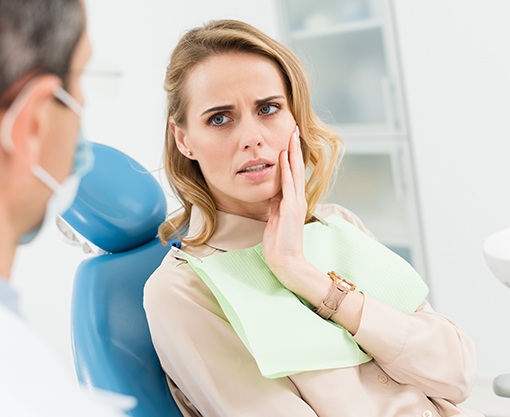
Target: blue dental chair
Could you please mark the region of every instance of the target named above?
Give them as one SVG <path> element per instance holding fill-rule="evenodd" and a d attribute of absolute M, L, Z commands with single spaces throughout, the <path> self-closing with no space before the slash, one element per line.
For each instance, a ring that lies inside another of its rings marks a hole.
<path fill-rule="evenodd" d="M 59 227 L 66 237 L 96 255 L 85 260 L 79 265 L 74 282 L 71 318 L 73 351 L 78 379 L 84 385 L 134 397 L 137 401 L 137 406 L 126 413 L 133 417 L 183 417 L 169 391 L 164 374 L 152 343 L 142 303 L 144 283 L 158 266 L 172 245 L 163 246 L 156 237 L 159 224 L 165 219 L 167 207 L 163 191 L 151 174 L 135 161 L 123 153 L 105 145 L 93 143 L 92 148 L 95 155 L 95 167 L 83 178 L 75 203 L 57 221 Z"/>

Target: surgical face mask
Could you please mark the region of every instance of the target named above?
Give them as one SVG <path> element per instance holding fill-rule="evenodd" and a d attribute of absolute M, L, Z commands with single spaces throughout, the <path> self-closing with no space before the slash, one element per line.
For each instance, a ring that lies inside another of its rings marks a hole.
<path fill-rule="evenodd" d="M 34 165 L 31 169 L 33 174 L 54 192 L 47 203 L 44 219 L 40 224 L 26 234 L 22 236 L 19 243 L 24 244 L 28 243 L 34 239 L 46 223 L 50 221 L 54 221 L 58 215 L 63 213 L 72 205 L 77 193 L 81 179 L 93 166 L 93 156 L 90 145 L 82 136 L 79 131 L 74 157 L 74 161 L 71 173 L 61 184 L 47 171 L 39 165 Z M 1 145 L 8 151 L 12 149 L 14 145 L 12 139 L 12 129 L 19 112 L 24 106 L 26 102 L 30 97 L 32 84 L 28 83 L 5 114 L 3 122 L 0 128 L 0 137 Z M 79 117 L 81 117 L 81 106 L 73 97 L 62 88 L 58 87 L 54 93 L 55 97 L 69 108 Z"/>

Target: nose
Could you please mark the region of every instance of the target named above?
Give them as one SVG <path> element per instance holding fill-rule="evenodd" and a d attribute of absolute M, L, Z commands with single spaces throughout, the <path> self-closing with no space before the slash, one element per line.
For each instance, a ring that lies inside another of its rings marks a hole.
<path fill-rule="evenodd" d="M 258 137 L 253 137 L 246 139 L 244 142 L 243 150 L 249 150 L 254 148 L 258 148 L 262 146 L 262 139 Z"/>
<path fill-rule="evenodd" d="M 242 141 L 241 142 L 242 149 L 245 151 L 251 150 L 262 147 L 264 142 L 263 136 L 259 126 L 255 121 L 250 123 L 246 122 L 242 128 L 243 132 L 244 132 Z"/>

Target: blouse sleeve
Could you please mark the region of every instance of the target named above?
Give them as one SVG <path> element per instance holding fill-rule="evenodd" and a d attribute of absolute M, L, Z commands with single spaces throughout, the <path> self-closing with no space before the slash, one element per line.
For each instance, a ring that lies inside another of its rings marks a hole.
<path fill-rule="evenodd" d="M 470 392 L 476 378 L 476 357 L 473 342 L 456 324 L 434 311 L 428 302 L 424 301 L 413 314 L 405 314 L 379 302 L 366 295 L 360 326 L 355 338 L 358 344 L 377 361 L 380 366 L 397 382 L 414 385 L 421 389 L 427 396 L 441 398 L 457 403 L 464 401 Z M 371 233 L 354 213 L 338 205 L 333 205 L 326 210 L 335 212 L 372 237 Z"/>
<path fill-rule="evenodd" d="M 144 303 L 153 342 L 163 368 L 171 380 L 169 385 L 180 408 L 185 410 L 190 416 L 229 417 L 270 415 L 276 417 L 292 416 L 299 417 L 316 417 L 316 413 L 301 398 L 297 389 L 288 378 L 268 379 L 262 376 L 253 358 L 227 320 L 211 292 L 186 263 L 179 265 L 169 255 L 145 285 Z"/>
<path fill-rule="evenodd" d="M 453 403 L 458 404 L 466 399 L 474 383 L 476 374 L 476 361 L 473 343 L 461 329 L 451 321 L 434 311 L 425 300 L 413 314 L 404 314 L 371 298 L 366 296 L 359 330 L 354 337 L 358 344 L 377 361 L 380 366 L 394 379 L 399 383 L 416 385 L 429 397 L 443 398 Z"/>

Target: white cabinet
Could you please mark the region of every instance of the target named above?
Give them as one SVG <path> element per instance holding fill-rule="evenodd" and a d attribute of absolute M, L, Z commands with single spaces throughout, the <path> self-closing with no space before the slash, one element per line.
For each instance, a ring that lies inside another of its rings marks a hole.
<path fill-rule="evenodd" d="M 392 22 L 390 0 L 279 0 L 279 6 L 284 40 L 299 56 L 307 68 L 311 80 L 313 105 L 316 112 L 324 121 L 333 126 L 346 142 L 346 152 L 335 184 L 327 200 L 339 203 L 355 212 L 382 242 L 411 262 L 422 275 L 426 276 L 419 211 L 415 189 L 409 137 L 403 103 L 401 83 Z"/>

